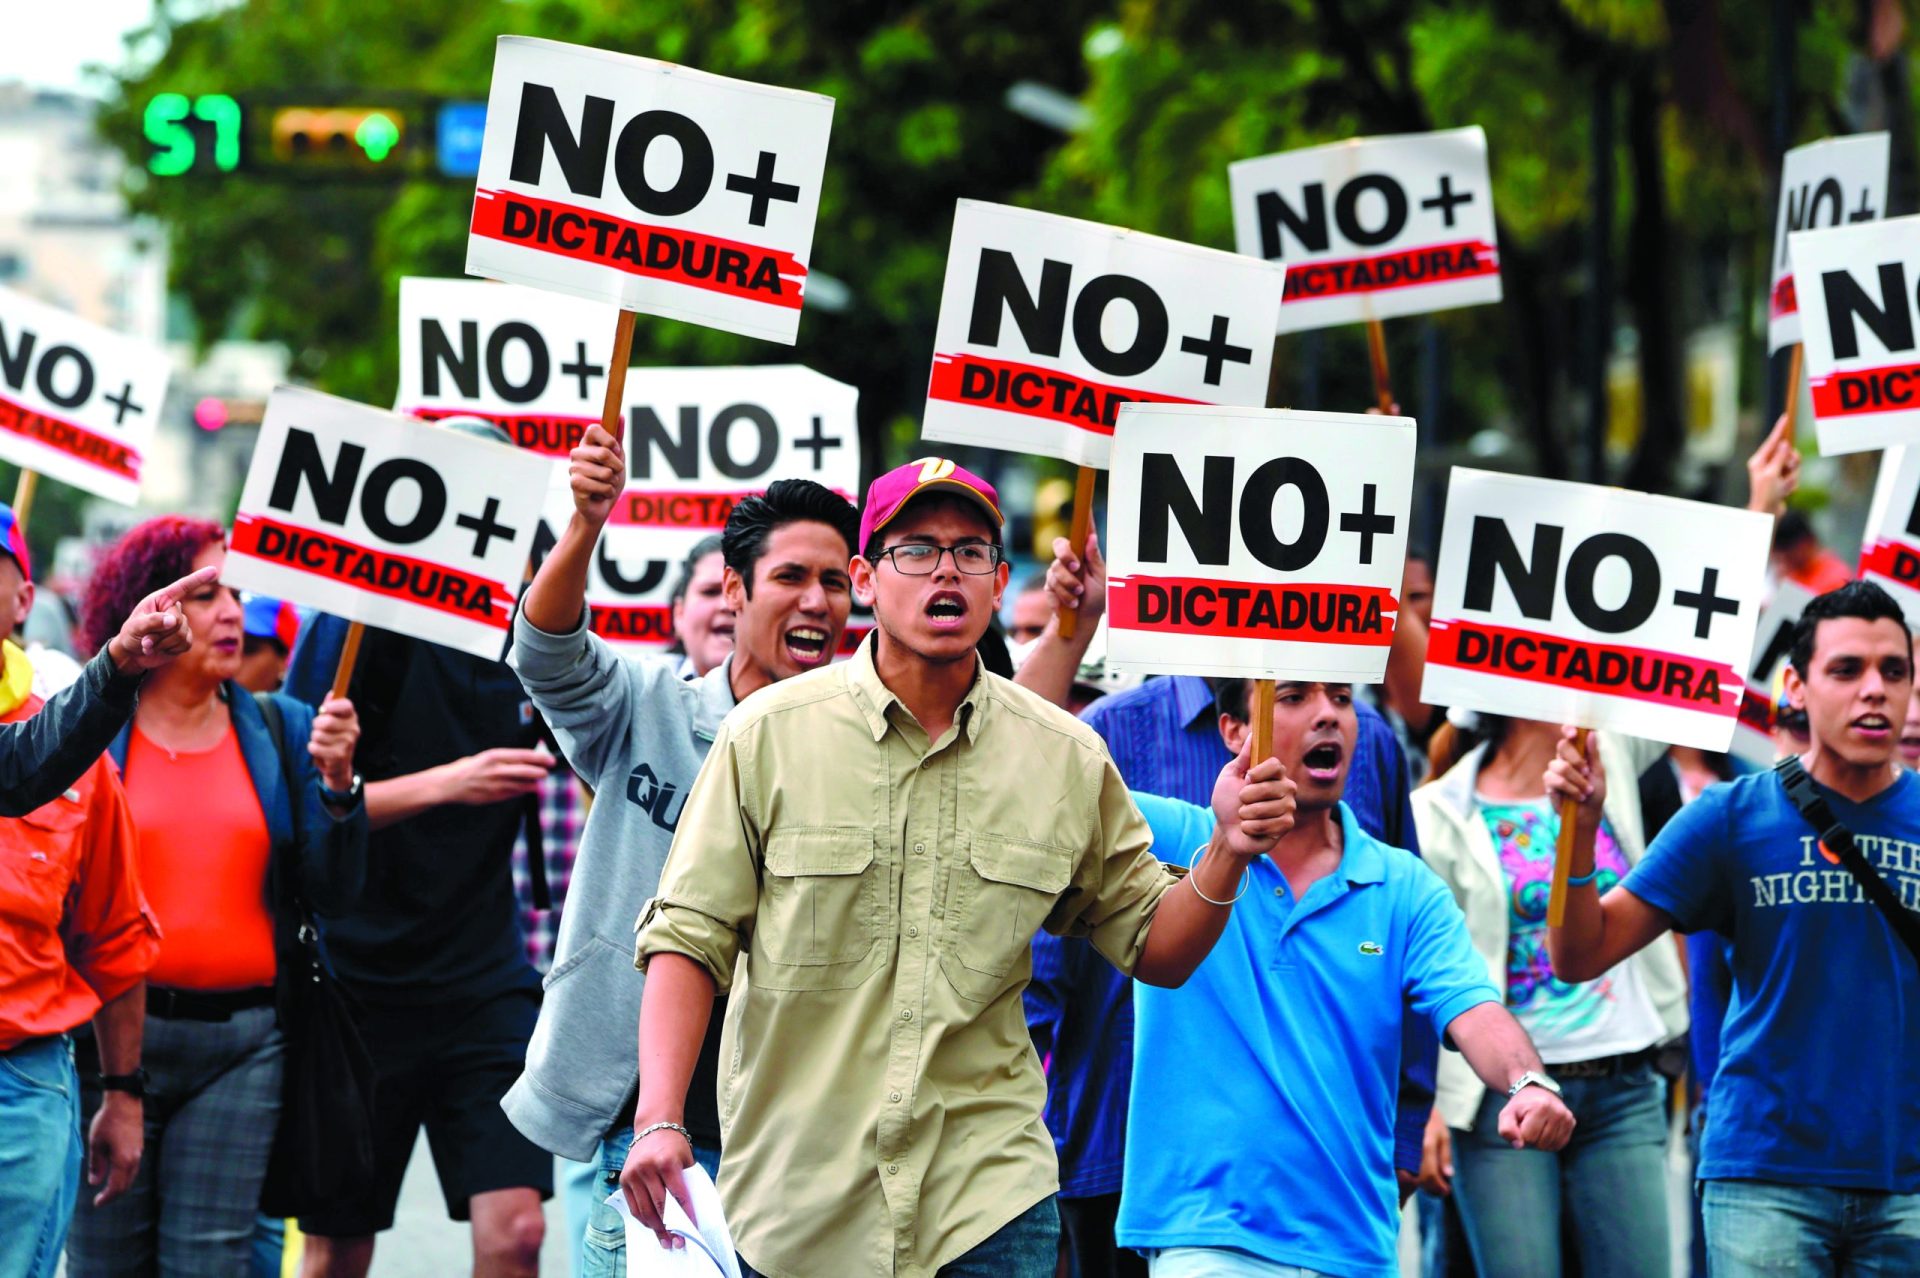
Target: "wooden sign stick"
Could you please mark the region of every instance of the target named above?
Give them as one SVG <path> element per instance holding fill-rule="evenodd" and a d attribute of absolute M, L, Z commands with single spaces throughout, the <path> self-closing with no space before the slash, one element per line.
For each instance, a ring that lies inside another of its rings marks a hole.
<path fill-rule="evenodd" d="M 1378 410 L 1383 414 L 1394 414 L 1394 396 L 1391 388 L 1387 349 L 1382 321 L 1370 318 L 1366 323 L 1370 360 Z"/>
<path fill-rule="evenodd" d="M 1086 542 L 1091 524 L 1096 472 L 1092 467 L 1080 466 L 1077 471 L 1075 494 L 1068 539 L 1076 556 L 1084 556 Z M 1058 614 L 1058 630 L 1061 638 L 1070 639 L 1076 635 L 1078 610 L 1064 610 Z"/>
<path fill-rule="evenodd" d="M 625 415 L 624 410 L 624 388 L 631 356 L 636 311 L 622 309 L 617 322 L 614 346 L 608 371 L 600 428 L 624 442 Z"/>
<path fill-rule="evenodd" d="M 347 696 L 364 633 L 364 624 L 355 620 L 349 624 L 329 695 L 333 700 Z"/>
<path fill-rule="evenodd" d="M 28 522 L 33 503 L 39 477 L 38 473 L 34 470 L 23 468 L 19 474 L 12 506 L 16 521 L 24 528 Z"/>
<path fill-rule="evenodd" d="M 1273 717 L 1276 688 L 1275 680 L 1262 678 L 1253 681 L 1250 711 L 1253 748 L 1249 764 L 1256 764 L 1273 756 Z"/>
<path fill-rule="evenodd" d="M 1578 803 L 1570 798 L 1563 801 L 1560 810 L 1560 823 L 1552 878 L 1547 920 L 1549 927 L 1559 927 L 1564 925 L 1575 826 L 1578 809 Z M 1576 733 L 1575 748 L 1584 757 L 1588 746 L 1589 730 L 1581 727 Z"/>
<path fill-rule="evenodd" d="M 1804 349 L 1802 343 L 1794 343 L 1792 347 L 1784 410 L 1787 424 L 1786 439 L 1789 444 L 1793 443 L 1797 427 L 1797 415 L 1803 371 Z"/>

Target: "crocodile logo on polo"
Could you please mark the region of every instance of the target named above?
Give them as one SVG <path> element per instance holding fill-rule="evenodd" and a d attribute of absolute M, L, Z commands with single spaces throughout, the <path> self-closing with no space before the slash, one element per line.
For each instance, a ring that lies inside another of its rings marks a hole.
<path fill-rule="evenodd" d="M 1379 943 L 1372 941 L 1364 941 L 1358 944 L 1358 953 L 1368 956 L 1381 956 L 1384 952 L 1382 947 Z"/>

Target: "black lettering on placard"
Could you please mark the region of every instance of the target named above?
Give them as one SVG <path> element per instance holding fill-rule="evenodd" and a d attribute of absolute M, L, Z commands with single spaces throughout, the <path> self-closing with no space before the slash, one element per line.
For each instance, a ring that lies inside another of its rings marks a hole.
<path fill-rule="evenodd" d="M 1645 623 L 1659 600 L 1660 568 L 1650 548 L 1629 534 L 1599 533 L 1578 545 L 1568 559 L 1565 585 L 1568 607 L 1582 624 L 1601 633 L 1626 633 Z M 1601 607 L 1594 594 L 1594 580 L 1601 564 L 1613 557 L 1621 558 L 1629 568 L 1629 594 L 1616 608 Z"/>
<path fill-rule="evenodd" d="M 615 178 L 627 200 L 642 211 L 659 216 L 677 216 L 693 210 L 703 199 L 713 180 L 714 152 L 705 132 L 692 119 L 673 111 L 658 109 L 639 113 L 623 127 L 614 152 Z M 668 136 L 679 146 L 680 170 L 672 186 L 662 190 L 654 189 L 645 174 L 645 157 L 654 140 Z"/>
<path fill-rule="evenodd" d="M 1645 624 L 1661 601 L 1661 567 L 1652 550 L 1634 535 L 1604 531 L 1583 540 L 1566 560 L 1564 586 L 1569 612 L 1588 629 L 1607 634 L 1627 633 Z M 1495 576 L 1505 579 L 1523 616 L 1540 621 L 1552 620 L 1555 586 L 1561 579 L 1561 550 L 1564 528 L 1542 522 L 1535 526 L 1531 559 L 1523 559 L 1504 521 L 1492 516 L 1476 516 L 1470 537 L 1462 607 L 1470 611 L 1492 612 Z M 1698 590 L 1676 589 L 1670 598 L 1674 607 L 1695 612 L 1695 638 L 1709 638 L 1713 618 L 1719 615 L 1738 616 L 1738 601 L 1718 593 L 1718 568 L 1704 568 Z M 1595 583 L 1602 564 L 1617 557 L 1628 569 L 1627 596 L 1615 607 L 1602 606 L 1595 593 Z"/>
<path fill-rule="evenodd" d="M 1811 189 L 1803 182 L 1798 189 L 1785 191 L 1786 234 L 1781 235 L 1778 247 L 1778 266 L 1783 269 L 1789 264 L 1789 246 L 1787 235 L 1812 226 L 1839 226 L 1845 219 L 1844 194 L 1838 180 L 1829 175 Z M 1822 204 L 1830 205 L 1831 215 L 1823 222 L 1819 215 Z"/>
<path fill-rule="evenodd" d="M 0 325 L 0 371 L 9 387 L 18 390 L 25 385 L 30 369 L 39 394 L 50 402 L 65 408 L 79 408 L 91 398 L 95 382 L 95 373 L 90 358 L 76 347 L 63 343 L 44 348 L 35 364 L 34 355 L 38 335 L 31 329 L 20 328 L 18 340 L 10 347 L 7 343 L 4 325 Z M 63 363 L 71 368 L 71 374 L 64 377 L 60 371 Z"/>
<path fill-rule="evenodd" d="M 1798 623 L 1798 616 L 1782 620 L 1776 627 L 1764 647 L 1760 650 L 1749 671 L 1749 679 L 1756 684 L 1768 679 L 1777 665 L 1789 655 Z"/>
<path fill-rule="evenodd" d="M 1140 555 L 1145 562 L 1164 563 L 1168 560 L 1169 516 L 1179 524 L 1181 535 L 1198 563 L 1219 566 L 1228 564 L 1230 556 L 1230 527 L 1228 517 L 1233 505 L 1234 458 L 1208 455 L 1203 464 L 1200 498 L 1196 501 L 1174 455 L 1163 453 L 1144 454 L 1141 484 Z"/>
<path fill-rule="evenodd" d="M 1835 359 L 1854 359 L 1860 354 L 1854 319 L 1862 320 L 1888 351 L 1911 350 L 1914 345 L 1913 317 L 1907 294 L 1903 263 L 1881 263 L 1878 268 L 1881 300 L 1871 298 L 1847 269 L 1824 272 L 1822 280 Z"/>
<path fill-rule="evenodd" d="M 717 413 L 708 432 L 708 452 L 713 465 L 723 475 L 730 479 L 745 480 L 760 476 L 771 468 L 777 455 L 780 439 L 775 421 L 771 413 L 757 405 L 743 403 L 730 406 Z M 731 450 L 732 426 L 741 420 L 751 423 L 758 431 L 758 450 L 745 465 L 736 460 Z"/>
<path fill-rule="evenodd" d="M 1166 308 L 1156 291 L 1141 281 L 1125 275 L 1109 274 L 1094 278 L 1083 288 L 1072 309 L 1075 346 L 1091 366 L 1111 376 L 1135 376 L 1151 368 L 1165 348 L 1169 326 Z M 1134 310 L 1137 323 L 1133 341 L 1125 350 L 1113 351 L 1106 346 L 1101 326 L 1108 305 L 1117 300 L 1125 300 Z"/>
<path fill-rule="evenodd" d="M 497 327 L 489 338 L 487 349 L 487 365 L 488 377 L 496 393 L 507 402 L 519 404 L 530 402 L 544 393 L 548 382 L 550 362 L 547 347 L 539 332 L 532 325 L 519 321 L 510 321 Z M 521 342 L 528 353 L 529 367 L 525 380 L 517 385 L 509 381 L 505 369 L 505 349 L 508 343 L 516 340 Z"/>
<path fill-rule="evenodd" d="M 597 564 L 602 581 L 614 592 L 631 596 L 642 595 L 657 588 L 665 578 L 670 565 L 666 561 L 648 560 L 636 576 L 625 576 L 619 563 L 610 552 L 603 537 L 597 551 Z"/>
<path fill-rule="evenodd" d="M 420 322 L 420 336 L 422 355 L 422 387 L 424 396 L 441 395 L 441 375 L 443 370 L 450 375 L 459 393 L 470 400 L 480 395 L 480 376 L 478 352 L 478 326 L 475 320 L 462 321 L 459 326 L 461 337 L 460 349 L 456 351 L 439 321 L 423 317 Z"/>
<path fill-rule="evenodd" d="M 1388 173 L 1358 174 L 1341 185 L 1333 200 L 1333 220 L 1345 240 L 1359 247 L 1375 247 L 1390 242 L 1405 230 L 1409 202 L 1404 187 Z M 1326 252 L 1330 247 L 1325 186 L 1313 181 L 1301 186 L 1301 209 L 1294 208 L 1279 191 L 1262 191 L 1255 195 L 1255 212 L 1260 234 L 1262 256 L 1270 261 L 1285 258 L 1282 230 L 1290 232 L 1307 254 Z M 1440 207 L 1449 227 L 1454 223 L 1453 205 L 1472 201 L 1473 195 L 1454 193 L 1450 177 L 1442 176 L 1436 198 L 1423 201 L 1423 207 Z M 1380 196 L 1378 224 L 1368 227 L 1362 217 L 1362 197 L 1370 192 Z"/>
<path fill-rule="evenodd" d="M 602 191 L 610 141 L 614 100 L 589 95 L 585 97 L 579 136 L 572 131 L 553 87 L 529 82 L 523 85 L 515 131 L 509 175 L 512 181 L 534 185 L 540 184 L 546 151 L 550 146 L 568 188 L 575 193 L 598 198 Z"/>
<path fill-rule="evenodd" d="M 767 474 L 777 460 L 780 438 L 777 422 L 769 411 L 756 404 L 740 403 L 721 409 L 713 418 L 706 431 L 707 456 L 718 473 L 732 480 L 751 480 Z M 679 408 L 677 438 L 649 405 L 634 405 L 630 410 L 630 465 L 633 479 L 643 481 L 655 478 L 654 462 L 656 451 L 678 479 L 699 478 L 701 430 L 698 405 Z M 733 427 L 742 421 L 754 427 L 755 450 L 743 459 L 732 448 Z"/>
<path fill-rule="evenodd" d="M 403 545 L 422 541 L 438 527 L 446 509 L 446 493 L 443 481 L 433 467 L 415 458 L 389 458 L 376 465 L 369 474 L 361 494 L 361 515 L 370 530 L 385 541 Z M 418 488 L 419 498 L 414 514 L 404 523 L 393 520 L 389 511 L 391 493 L 395 485 L 410 479 Z"/>
<path fill-rule="evenodd" d="M 1043 261 L 1038 298 L 1029 291 L 1011 252 L 984 248 L 979 262 L 967 340 L 972 345 L 999 346 L 1003 310 L 1011 315 L 1029 352 L 1057 358 L 1065 325 L 1072 269 L 1069 263 L 1049 259 Z"/>
<path fill-rule="evenodd" d="M 630 464 L 634 480 L 653 479 L 653 456 L 656 448 L 678 478 L 687 479 L 698 475 L 699 420 L 697 406 L 683 406 L 679 412 L 679 436 L 676 440 L 650 406 L 636 405 L 629 410 Z"/>
<path fill-rule="evenodd" d="M 350 443 L 341 443 L 336 464 L 330 474 L 319 449 L 317 437 L 312 432 L 290 427 L 268 499 L 270 508 L 291 512 L 302 485 L 311 493 L 316 511 L 324 522 L 341 526 L 347 522 L 365 451 L 361 445 Z"/>
<path fill-rule="evenodd" d="M 1544 522 L 1535 526 L 1531 559 L 1523 559 L 1504 521 L 1493 516 L 1475 516 L 1471 532 L 1462 606 L 1471 611 L 1492 612 L 1496 572 L 1505 579 L 1523 616 L 1536 620 L 1551 619 L 1564 529 Z"/>
<path fill-rule="evenodd" d="M 1290 231 L 1307 252 L 1324 252 L 1330 243 L 1323 183 L 1314 182 L 1303 185 L 1301 197 L 1306 213 L 1297 212 L 1278 191 L 1262 191 L 1255 196 L 1256 214 L 1260 230 L 1262 257 L 1269 260 L 1284 258 L 1284 245 L 1280 234 L 1282 227 Z"/>
<path fill-rule="evenodd" d="M 1334 211 L 1335 221 L 1343 236 L 1350 242 L 1363 247 L 1374 247 L 1391 241 L 1406 225 L 1407 197 L 1400 183 L 1387 174 L 1364 174 L 1349 180 L 1336 196 Z M 1360 197 L 1370 191 L 1377 192 L 1383 199 L 1382 217 L 1378 226 L 1370 230 L 1362 225 L 1359 214 Z"/>
<path fill-rule="evenodd" d="M 1326 485 L 1316 468 L 1301 458 L 1285 457 L 1265 461 L 1249 478 L 1240 499 L 1240 533 L 1249 551 L 1262 563 L 1280 572 L 1298 572 L 1314 562 L 1325 542 L 1328 529 L 1329 503 Z M 1300 533 L 1292 543 L 1281 542 L 1274 531 L 1272 514 L 1274 502 L 1281 489 L 1293 485 L 1300 493 L 1305 513 Z"/>

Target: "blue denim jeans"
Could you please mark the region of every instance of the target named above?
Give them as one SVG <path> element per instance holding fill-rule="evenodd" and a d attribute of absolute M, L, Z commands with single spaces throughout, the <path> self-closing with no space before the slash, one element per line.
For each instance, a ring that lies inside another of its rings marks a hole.
<path fill-rule="evenodd" d="M 52 1278 L 64 1247 L 79 1185 L 82 1160 L 79 1088 L 70 1042 L 64 1035 L 30 1041 L 0 1054 L 0 1274 L 13 1278 Z"/>
<path fill-rule="evenodd" d="M 605 1202 L 608 1196 L 619 1189 L 619 1180 L 633 1136 L 632 1128 L 623 1126 L 612 1135 L 602 1139 L 598 1162 L 599 1174 L 595 1179 L 591 1208 L 587 1216 L 583 1241 L 581 1271 L 584 1278 L 626 1278 L 626 1255 L 625 1218 Z M 695 1144 L 693 1150 L 697 1163 L 717 1180 L 721 1153 L 718 1147 Z"/>
<path fill-rule="evenodd" d="M 1578 1246 L 1583 1278 L 1633 1278 L 1669 1272 L 1669 1234 L 1665 1179 L 1667 1125 L 1662 1080 L 1644 1063 L 1610 1077 L 1563 1079 L 1561 1083 L 1577 1124 L 1569 1145 L 1559 1153 L 1513 1149 L 1498 1133 L 1496 1122 L 1508 1098 L 1489 1090 L 1471 1132 L 1454 1132 L 1455 1194 L 1478 1272 L 1484 1275 L 1560 1278 L 1562 1217 L 1568 1217 Z"/>
<path fill-rule="evenodd" d="M 1700 1189 L 1711 1272 L 1715 1278 L 1907 1278 L 1920 1273 L 1920 1194 L 1896 1194 L 1754 1181 L 1714 1180 L 1701 1182 Z"/>
<path fill-rule="evenodd" d="M 1059 1261 L 1060 1222 L 1055 1198 L 1050 1195 L 995 1232 L 988 1239 L 939 1269 L 937 1278 L 1053 1278 Z M 739 1263 L 743 1278 L 765 1278 L 743 1260 Z"/>

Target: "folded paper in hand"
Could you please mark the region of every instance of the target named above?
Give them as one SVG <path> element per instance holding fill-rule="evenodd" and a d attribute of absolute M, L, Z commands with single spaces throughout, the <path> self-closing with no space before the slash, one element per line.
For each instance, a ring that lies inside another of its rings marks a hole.
<path fill-rule="evenodd" d="M 742 1278 L 716 1187 L 707 1172 L 696 1164 L 684 1169 L 682 1175 L 691 1197 L 698 1223 L 690 1219 L 678 1200 L 669 1195 L 665 1206 L 665 1223 L 669 1231 L 686 1240 L 684 1248 L 663 1248 L 655 1234 L 632 1216 L 623 1190 L 616 1190 L 606 1201 L 625 1221 L 627 1270 L 631 1278 Z"/>

